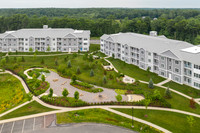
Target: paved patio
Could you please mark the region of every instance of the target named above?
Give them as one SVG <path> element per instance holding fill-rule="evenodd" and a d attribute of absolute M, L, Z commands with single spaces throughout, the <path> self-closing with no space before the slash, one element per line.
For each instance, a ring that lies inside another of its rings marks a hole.
<path fill-rule="evenodd" d="M 97 88 L 101 88 L 105 91 L 98 93 L 92 93 L 84 91 L 81 90 L 74 87 L 70 85 L 71 79 L 64 78 L 59 76 L 56 72 L 50 71 L 50 73 L 51 74 L 47 75 L 46 80 L 47 81 L 50 83 L 50 88 L 52 88 L 54 92 L 54 94 L 58 96 L 62 96 L 62 92 L 65 87 L 69 92 L 69 97 L 74 97 L 74 92 L 77 91 L 78 91 L 80 95 L 80 99 L 87 102 L 103 102 L 116 101 L 115 95 L 116 97 L 117 93 L 113 90 L 115 89 L 109 89 L 101 87 L 99 87 Z M 127 101 L 128 99 L 128 97 L 124 95 L 123 96 L 123 101 Z M 46 93 L 49 93 L 49 90 L 47 90 Z M 101 96 L 103 97 L 99 97 L 99 93 Z M 96 85 L 95 87 L 97 87 Z"/>

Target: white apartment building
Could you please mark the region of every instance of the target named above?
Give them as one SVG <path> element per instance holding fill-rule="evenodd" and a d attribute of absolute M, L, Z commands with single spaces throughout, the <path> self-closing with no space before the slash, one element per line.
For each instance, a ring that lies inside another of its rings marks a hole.
<path fill-rule="evenodd" d="M 22 29 L 15 31 L 8 31 L 2 34 L 0 34 L 0 52 L 13 52 L 17 51 L 22 52 L 28 52 L 31 50 L 36 51 L 41 51 L 45 52 L 47 51 L 54 52 L 58 51 L 63 52 L 78 52 L 78 50 L 83 51 L 89 51 L 90 43 L 90 31 L 84 30 L 77 30 L 66 28 L 56 28 L 54 29 L 50 28 L 49 29 L 47 25 L 43 25 L 43 29 Z"/>
<path fill-rule="evenodd" d="M 150 68 L 150 71 L 156 73 L 161 76 L 172 80 L 176 82 L 181 84 L 185 84 L 193 87 L 200 90 L 200 46 L 195 46 L 187 42 L 169 39 L 164 36 L 157 36 L 157 32 L 153 31 L 149 35 L 145 35 L 133 33 L 121 33 L 108 35 L 104 34 L 101 38 L 101 51 L 107 55 L 111 56 L 114 54 L 115 58 L 119 59 L 126 62 L 126 63 L 135 65 L 142 69 L 147 70 L 147 68 Z"/>

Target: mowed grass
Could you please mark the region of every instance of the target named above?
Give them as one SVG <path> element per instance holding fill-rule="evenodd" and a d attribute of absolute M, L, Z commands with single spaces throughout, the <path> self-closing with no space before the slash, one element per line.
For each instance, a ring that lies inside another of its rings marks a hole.
<path fill-rule="evenodd" d="M 154 83 L 158 83 L 164 81 L 165 79 L 161 77 L 154 73 L 150 72 L 149 73 L 146 71 L 141 69 L 137 66 L 130 64 L 128 64 L 118 59 L 108 58 L 109 61 L 114 65 L 116 69 L 122 73 L 124 73 L 124 74 L 134 78 L 140 80 L 144 81 L 149 82 L 149 81 L 151 77 Z"/>
<path fill-rule="evenodd" d="M 7 114 L 4 116 L 0 117 L 0 120 L 13 118 L 18 117 L 30 115 L 39 113 L 53 111 L 54 109 L 49 108 L 42 105 L 35 101 L 32 102 L 12 112 Z"/>
<path fill-rule="evenodd" d="M 195 121 L 195 122 L 193 126 L 194 127 L 190 127 L 188 121 L 187 122 L 187 117 L 188 115 L 181 114 L 179 113 L 164 111 L 150 110 L 134 109 L 133 113 L 135 117 L 148 121 L 164 128 L 172 132 L 177 133 L 199 133 L 200 129 L 199 122 L 200 124 L 200 118 L 194 117 Z M 132 116 L 132 109 L 122 109 L 116 108 L 114 109 L 121 112 Z M 148 116 L 149 117 L 145 117 L 146 113 Z"/>
<path fill-rule="evenodd" d="M 28 100 L 27 99 L 26 96 L 28 95 L 26 94 L 24 89 L 20 81 L 15 77 L 9 74 L 0 74 L 0 107 L 2 107 L 1 109 L 3 108 L 2 106 L 6 104 L 10 104 L 9 108 L 7 105 L 6 110 L 0 111 L 0 113 L 1 113 L 10 109 Z M 14 97 L 16 97 L 15 101 L 14 98 Z M 21 93 L 21 95 L 18 94 Z"/>
<path fill-rule="evenodd" d="M 90 44 L 90 46 L 89 53 L 100 50 L 100 44 Z"/>
<path fill-rule="evenodd" d="M 89 122 L 94 123 L 102 123 L 114 125 L 123 127 L 131 129 L 136 131 L 142 132 L 151 133 L 158 132 L 158 131 L 154 129 L 149 127 L 149 126 L 142 124 L 138 122 L 135 122 L 134 125 L 136 127 L 132 128 L 131 125 L 132 127 L 131 119 L 126 118 L 110 112 L 102 109 L 86 109 L 84 110 L 73 111 L 71 112 L 61 113 L 57 114 L 57 124 L 77 123 Z M 144 129 L 141 131 L 140 130 L 141 127 Z"/>
<path fill-rule="evenodd" d="M 153 91 L 157 88 L 161 93 L 164 97 L 165 89 L 157 87 L 153 89 L 149 89 L 147 84 L 140 83 L 138 86 L 130 85 L 119 82 L 117 82 L 116 77 L 117 73 L 114 71 L 107 71 L 106 77 L 107 79 L 107 83 L 103 84 L 104 71 L 101 65 L 101 63 L 105 61 L 103 59 L 93 60 L 96 65 L 92 68 L 94 72 L 94 76 L 90 78 L 91 64 L 93 63 L 87 60 L 84 60 L 82 55 L 78 55 L 77 57 L 73 57 L 73 55 L 61 55 L 63 56 L 60 56 L 39 57 L 33 58 L 35 57 L 23 57 L 25 58 L 25 62 L 18 62 L 18 64 L 19 68 L 14 69 L 17 72 L 23 73 L 23 71 L 29 68 L 34 66 L 43 67 L 56 70 L 57 69 L 59 65 L 64 64 L 66 69 L 70 71 L 71 71 L 72 74 L 76 74 L 77 67 L 80 67 L 81 74 L 77 75 L 78 79 L 85 82 L 99 86 L 106 87 L 106 88 L 119 89 L 133 90 L 138 89 L 146 91 Z M 184 97 L 172 92 L 173 99 L 167 99 L 168 102 L 171 103 L 172 107 L 173 108 L 182 110 L 195 113 L 200 114 L 200 106 L 196 104 L 196 109 L 194 109 L 190 108 L 189 104 L 189 100 Z M 13 66 L 14 57 L 9 57 L 9 61 L 6 65 L 7 68 L 13 69 Z M 70 59 L 72 67 L 71 68 L 67 68 L 67 63 Z M 109 79 L 110 74 L 114 76 L 114 79 Z M 63 59 L 67 56 L 68 56 L 67 62 Z M 41 64 L 42 57 L 44 60 L 44 64 Z M 57 67 L 55 64 L 56 59 L 58 63 Z M 68 77 L 67 75 L 63 75 L 64 77 Z M 16 58 L 20 58 L 22 57 L 18 57 Z M 97 60 L 97 64 L 95 63 Z"/>
<path fill-rule="evenodd" d="M 198 90 L 194 88 L 183 84 L 183 85 L 176 83 L 172 81 L 171 81 L 167 83 L 162 86 L 165 86 L 178 91 L 194 98 L 200 98 L 200 90 Z"/>

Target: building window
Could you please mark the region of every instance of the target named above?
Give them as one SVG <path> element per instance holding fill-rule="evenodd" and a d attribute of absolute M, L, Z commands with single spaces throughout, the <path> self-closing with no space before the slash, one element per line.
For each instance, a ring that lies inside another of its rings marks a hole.
<path fill-rule="evenodd" d="M 179 69 L 175 68 L 175 72 L 179 73 Z"/>
<path fill-rule="evenodd" d="M 164 72 L 161 72 L 161 75 L 164 76 L 165 76 Z"/>
<path fill-rule="evenodd" d="M 148 55 L 151 56 L 151 53 L 149 51 Z"/>
<path fill-rule="evenodd" d="M 151 62 L 151 59 L 148 59 L 148 62 Z"/>
<path fill-rule="evenodd" d="M 164 64 L 161 64 L 161 67 L 164 68 L 165 67 Z"/>
<path fill-rule="evenodd" d="M 175 65 L 176 63 L 178 66 L 179 62 L 180 61 L 175 61 Z"/>
<path fill-rule="evenodd" d="M 164 57 L 161 57 L 161 60 L 164 60 Z"/>

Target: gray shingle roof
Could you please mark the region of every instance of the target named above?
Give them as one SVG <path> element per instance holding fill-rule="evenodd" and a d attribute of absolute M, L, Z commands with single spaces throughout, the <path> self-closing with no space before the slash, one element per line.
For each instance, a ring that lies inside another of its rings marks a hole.
<path fill-rule="evenodd" d="M 0 34 L 0 38 L 3 38 L 7 36 L 8 35 L 12 35 L 18 38 L 28 38 L 32 36 L 32 37 L 37 38 L 53 37 L 57 38 L 61 38 L 69 34 L 72 34 L 78 37 L 88 37 L 90 35 L 90 31 L 85 30 L 83 31 L 79 30 L 75 30 L 67 28 L 60 29 L 56 28 L 55 29 L 49 28 L 45 29 L 22 29 L 15 31 L 10 32 L 6 32 L 2 34 Z"/>
<path fill-rule="evenodd" d="M 181 60 L 191 61 L 193 63 L 197 63 L 197 59 L 200 59 L 200 53 L 198 54 L 192 54 L 184 52 L 181 51 L 181 49 L 189 48 L 195 46 L 187 42 L 176 40 L 169 39 L 162 36 L 160 37 L 156 37 L 134 33 L 117 33 L 119 34 L 114 34 L 108 35 L 104 34 L 101 38 L 101 39 L 106 40 L 110 37 L 112 38 L 115 43 L 127 44 L 130 46 L 132 46 L 138 48 L 142 48 L 148 51 L 153 52 L 160 54 L 164 53 L 169 50 L 170 51 Z M 200 64 L 199 62 L 198 64 Z"/>

